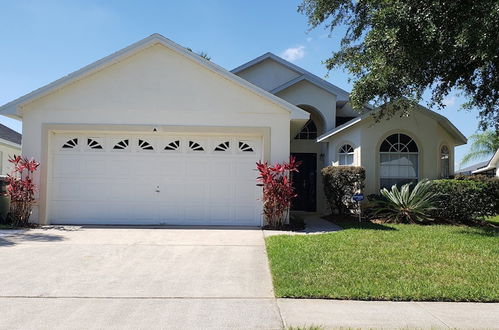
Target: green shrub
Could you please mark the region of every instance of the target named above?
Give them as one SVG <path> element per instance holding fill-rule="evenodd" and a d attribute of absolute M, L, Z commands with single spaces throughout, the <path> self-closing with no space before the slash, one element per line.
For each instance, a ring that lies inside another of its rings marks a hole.
<path fill-rule="evenodd" d="M 417 183 L 411 191 L 410 187 L 412 183 L 405 184 L 399 189 L 396 184 L 392 186 L 390 191 L 384 188 L 380 191 L 385 200 L 381 199 L 374 201 L 375 207 L 374 214 L 383 216 L 388 222 L 401 223 L 421 223 L 430 219 L 430 213 L 433 208 L 433 202 L 435 198 L 435 194 L 431 189 L 432 183 L 426 179 Z"/>
<path fill-rule="evenodd" d="M 365 172 L 364 168 L 353 166 L 329 166 L 322 169 L 321 173 L 323 177 L 324 189 L 325 194 L 331 213 L 346 214 L 350 213 L 349 211 L 356 208 L 356 203 L 352 201 L 352 195 L 364 188 Z"/>
<path fill-rule="evenodd" d="M 467 223 L 483 219 L 486 216 L 490 216 L 495 214 L 496 196 L 491 195 L 489 191 L 490 187 L 486 183 L 472 180 L 443 179 L 441 180 L 434 180 L 432 186 L 432 190 L 435 194 L 435 208 L 432 212 L 432 216 L 439 219 L 460 223 Z"/>
<path fill-rule="evenodd" d="M 456 175 L 455 178 L 457 180 L 466 180 L 485 183 L 487 186 L 485 189 L 484 194 L 488 196 L 493 196 L 492 201 L 494 209 L 496 214 L 499 214 L 499 177 L 490 177 L 483 175 Z"/>

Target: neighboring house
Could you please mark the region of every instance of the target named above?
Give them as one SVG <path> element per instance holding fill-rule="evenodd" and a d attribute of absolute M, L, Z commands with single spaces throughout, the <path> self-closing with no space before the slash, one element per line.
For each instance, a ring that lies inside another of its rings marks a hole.
<path fill-rule="evenodd" d="M 492 177 L 494 176 L 499 177 L 499 148 L 494 154 L 491 159 L 487 162 L 486 162 L 485 166 L 480 167 L 472 172 L 472 174 L 480 174 Z"/>
<path fill-rule="evenodd" d="M 360 116 L 350 108 L 347 92 L 270 53 L 262 56 L 230 72 L 161 36 L 155 34 L 1 107 L 0 114 L 23 120 L 23 154 L 41 161 L 40 173 L 35 179 L 40 186 L 39 202 L 32 220 L 42 223 L 253 225 L 262 225 L 261 188 L 256 186 L 255 163 L 260 160 L 273 163 L 287 161 L 291 153 L 304 161 L 300 173 L 293 178 L 300 196 L 293 206 L 297 210 L 325 212 L 319 170 L 328 164 L 365 166 L 367 172 L 366 193 L 376 193 L 381 186 L 415 180 L 425 177 L 434 178 L 453 174 L 454 146 L 466 143 L 466 139 L 445 117 L 423 108 L 406 118 L 397 118 L 377 124 L 367 115 Z"/>
<path fill-rule="evenodd" d="M 20 155 L 21 153 L 21 145 L 22 135 L 6 126 L 0 124 L 0 174 L 3 175 L 10 174 L 12 167 L 9 161 L 9 156 Z"/>
<path fill-rule="evenodd" d="M 478 169 L 485 167 L 490 162 L 488 161 L 483 161 L 478 163 L 477 163 L 463 168 L 455 171 L 455 174 L 467 175 L 471 175 L 473 174 L 472 172 Z"/>

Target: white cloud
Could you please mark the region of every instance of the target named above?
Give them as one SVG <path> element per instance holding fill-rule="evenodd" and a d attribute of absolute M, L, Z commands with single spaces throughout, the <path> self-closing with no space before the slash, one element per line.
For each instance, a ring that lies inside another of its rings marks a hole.
<path fill-rule="evenodd" d="M 310 42 L 314 39 L 311 37 L 308 37 L 306 40 L 308 41 L 306 42 Z"/>
<path fill-rule="evenodd" d="M 300 46 L 286 49 L 285 51 L 281 53 L 281 56 L 285 59 L 292 62 L 300 59 L 304 57 L 305 55 L 305 46 L 301 45 Z"/>
<path fill-rule="evenodd" d="M 457 98 L 456 96 L 449 96 L 445 98 L 444 97 L 443 101 L 442 101 L 444 105 L 450 107 L 456 104 Z"/>

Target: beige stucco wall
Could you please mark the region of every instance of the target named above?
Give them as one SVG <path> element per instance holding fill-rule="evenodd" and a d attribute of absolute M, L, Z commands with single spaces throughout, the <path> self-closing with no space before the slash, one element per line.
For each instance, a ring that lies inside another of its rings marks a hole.
<path fill-rule="evenodd" d="M 361 166 L 361 131 L 356 129 L 352 129 L 350 130 L 346 130 L 338 133 L 334 138 L 329 140 L 328 149 L 328 165 L 331 164 L 337 166 L 339 165 L 339 151 L 340 147 L 346 144 L 350 144 L 354 149 L 354 166 Z"/>
<path fill-rule="evenodd" d="M 320 114 L 323 119 L 322 123 L 316 123 L 319 127 L 323 126 L 323 131 L 327 131 L 332 129 L 335 127 L 336 105 L 336 96 L 306 81 L 301 81 L 278 93 L 275 95 L 294 105 L 301 106 L 299 105 L 311 106 L 320 112 Z"/>
<path fill-rule="evenodd" d="M 89 77 L 65 87 L 24 107 L 23 112 L 23 155 L 42 160 L 42 181 L 39 174 L 35 179 L 37 183 L 41 183 L 41 195 L 48 189 L 44 179 L 50 184 L 50 171 L 47 171 L 47 160 L 43 162 L 47 154 L 43 146 L 51 144 L 42 128 L 42 124 L 88 124 L 88 130 L 95 130 L 93 125 L 129 125 L 137 129 L 137 125 L 143 125 L 144 132 L 150 132 L 154 126 L 189 126 L 190 131 L 195 131 L 195 126 L 221 126 L 267 128 L 270 132 L 270 141 L 264 141 L 269 147 L 269 161 L 274 162 L 289 160 L 289 126 L 290 114 L 286 109 L 211 71 L 200 64 L 161 45 L 157 44 L 142 51 Z"/>
<path fill-rule="evenodd" d="M 299 76 L 300 74 L 295 71 L 291 70 L 280 64 L 270 59 L 269 58 L 236 74 L 246 80 L 256 85 L 265 90 L 270 91 Z"/>
<path fill-rule="evenodd" d="M 12 169 L 12 164 L 8 161 L 10 156 L 16 155 L 20 155 L 21 153 L 21 148 L 16 147 L 0 142 L 0 174 L 3 175 L 10 174 L 13 168 Z"/>
<path fill-rule="evenodd" d="M 398 132 L 406 134 L 411 137 L 417 143 L 419 152 L 419 179 L 425 178 L 434 179 L 440 177 L 440 149 L 443 144 L 448 145 L 450 152 L 450 173 L 454 173 L 454 152 L 455 140 L 436 120 L 421 112 L 417 111 L 413 111 L 408 118 L 404 118 L 396 117 L 376 123 L 370 118 L 351 128 L 361 132 L 361 164 L 366 170 L 366 183 L 365 192 L 368 194 L 379 192 L 379 148 L 382 142 L 387 136 Z"/>

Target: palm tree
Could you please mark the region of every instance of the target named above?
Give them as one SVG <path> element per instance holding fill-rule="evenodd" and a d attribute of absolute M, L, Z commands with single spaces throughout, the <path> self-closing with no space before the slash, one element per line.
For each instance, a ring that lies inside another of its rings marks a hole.
<path fill-rule="evenodd" d="M 488 156 L 492 156 L 499 148 L 499 132 L 489 130 L 483 132 L 474 134 L 470 136 L 470 140 L 472 140 L 471 146 L 467 154 L 463 158 L 460 164 L 461 165 L 468 163 L 473 160 L 484 158 Z"/>

